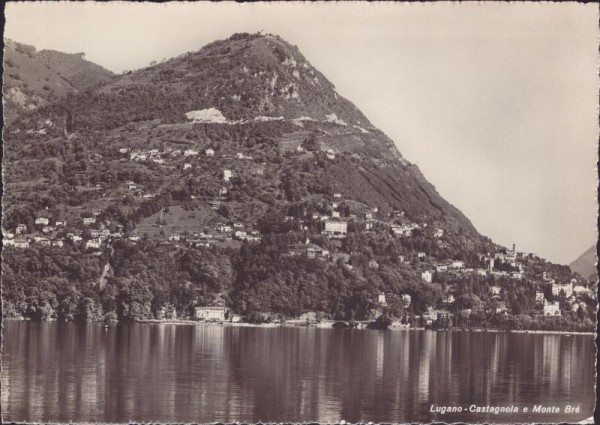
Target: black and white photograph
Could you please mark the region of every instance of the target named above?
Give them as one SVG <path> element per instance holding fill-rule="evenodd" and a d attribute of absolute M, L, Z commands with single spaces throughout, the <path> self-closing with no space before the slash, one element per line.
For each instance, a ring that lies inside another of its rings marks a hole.
<path fill-rule="evenodd" d="M 596 372 L 598 198 L 599 10 L 597 4 L 526 2 L 39 2 L 5 3 L 3 39 L 2 273 L 1 422 L 24 424 L 244 423 L 399 424 L 408 423 L 594 423 Z"/>

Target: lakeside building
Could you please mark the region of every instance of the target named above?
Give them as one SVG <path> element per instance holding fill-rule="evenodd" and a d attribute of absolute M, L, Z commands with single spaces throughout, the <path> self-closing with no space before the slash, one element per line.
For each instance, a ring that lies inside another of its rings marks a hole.
<path fill-rule="evenodd" d="M 546 302 L 543 308 L 543 312 L 544 316 L 559 316 L 561 315 L 559 302 L 557 300 L 556 302 L 550 303 Z"/>
<path fill-rule="evenodd" d="M 195 308 L 195 315 L 194 313 L 195 318 L 202 320 L 211 321 L 224 321 L 225 319 L 226 308 L 222 306 L 199 306 Z"/>

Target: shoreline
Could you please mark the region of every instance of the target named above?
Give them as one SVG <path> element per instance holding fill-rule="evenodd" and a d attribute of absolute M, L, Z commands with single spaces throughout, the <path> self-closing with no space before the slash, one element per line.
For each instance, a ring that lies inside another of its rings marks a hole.
<path fill-rule="evenodd" d="M 282 327 L 296 328 L 301 327 L 307 328 L 330 329 L 334 329 L 332 324 L 345 321 L 335 321 L 329 320 L 316 323 L 307 324 L 300 321 L 289 321 L 285 323 L 264 323 L 260 324 L 256 323 L 238 322 L 210 322 L 188 319 L 149 319 L 131 322 L 130 323 L 157 325 L 163 324 L 168 325 L 218 326 L 239 327 L 273 328 Z M 586 335 L 595 336 L 596 332 L 586 331 L 565 331 L 543 330 L 528 330 L 522 329 L 514 330 L 510 329 L 506 330 L 501 329 L 465 328 L 429 329 L 422 327 L 412 327 L 411 326 L 391 326 L 386 330 L 391 331 L 419 331 L 428 330 L 436 332 L 468 332 L 483 333 L 487 332 L 502 333 L 523 333 L 538 334 L 561 335 Z M 366 326 L 368 322 L 358 322 L 363 326 L 355 328 L 345 328 L 356 330 L 378 330 L 376 329 L 370 329 Z M 3 318 L 3 321 L 33 321 L 29 319 L 13 318 Z M 112 327 L 119 323 L 126 323 L 124 322 L 115 322 L 108 327 Z M 54 319 L 41 322 L 58 322 Z M 68 321 L 70 323 L 84 323 L 86 322 Z M 88 322 L 102 325 L 104 322 Z"/>

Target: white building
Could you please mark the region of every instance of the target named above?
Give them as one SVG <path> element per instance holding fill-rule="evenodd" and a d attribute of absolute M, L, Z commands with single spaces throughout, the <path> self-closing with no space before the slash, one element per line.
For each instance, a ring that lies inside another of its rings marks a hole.
<path fill-rule="evenodd" d="M 230 180 L 233 175 L 232 171 L 228 169 L 224 169 L 223 172 L 223 180 L 226 181 L 230 181 Z"/>
<path fill-rule="evenodd" d="M 38 217 L 37 219 L 36 217 L 35 224 L 38 225 L 42 225 L 47 226 L 49 223 L 49 219 L 45 217 Z"/>
<path fill-rule="evenodd" d="M 85 246 L 86 248 L 87 249 L 100 249 L 101 243 L 99 239 L 91 239 L 87 241 L 86 242 Z"/>
<path fill-rule="evenodd" d="M 27 232 L 27 226 L 24 224 L 18 224 L 16 228 L 15 232 L 18 236 L 18 234 L 22 234 Z"/>
<path fill-rule="evenodd" d="M 184 170 L 192 168 L 192 165 L 190 163 L 185 163 L 183 167 L 183 171 Z"/>
<path fill-rule="evenodd" d="M 185 157 L 192 156 L 196 156 L 200 153 L 196 150 L 191 149 L 187 149 L 185 150 L 184 150 L 183 154 Z"/>
<path fill-rule="evenodd" d="M 180 241 L 181 237 L 181 235 L 179 234 L 170 234 L 168 239 L 170 240 L 168 241 Z"/>
<path fill-rule="evenodd" d="M 543 308 L 543 312 L 544 316 L 560 316 L 561 314 L 560 309 L 559 302 L 550 303 L 546 302 Z"/>
<path fill-rule="evenodd" d="M 446 295 L 445 295 L 442 301 L 445 304 L 450 304 L 454 303 L 455 299 L 453 295 L 454 294 L 448 294 Z"/>
<path fill-rule="evenodd" d="M 497 296 L 499 295 L 501 291 L 501 287 L 497 286 L 493 286 L 491 287 L 490 288 L 491 292 L 493 296 Z"/>
<path fill-rule="evenodd" d="M 431 283 L 432 281 L 432 273 L 429 271 L 424 271 L 421 275 L 423 281 L 424 281 L 427 283 Z"/>
<path fill-rule="evenodd" d="M 405 308 L 408 308 L 410 305 L 412 299 L 411 295 L 407 294 L 402 294 L 402 296 L 401 297 L 404 304 Z"/>
<path fill-rule="evenodd" d="M 556 283 L 552 285 L 552 293 L 554 296 L 558 296 L 562 290 L 564 293 L 566 298 L 568 298 L 572 295 L 573 291 L 573 285 L 571 282 L 567 284 L 556 284 Z"/>
<path fill-rule="evenodd" d="M 347 232 L 347 222 L 343 221 L 326 221 L 325 224 L 325 233 L 340 234 L 346 234 Z"/>
<path fill-rule="evenodd" d="M 340 212 L 336 211 L 332 211 L 331 216 L 333 218 L 339 218 L 340 216 Z"/>
<path fill-rule="evenodd" d="M 215 153 L 213 149 L 211 148 L 209 148 L 205 150 L 205 155 L 208 157 L 213 157 Z"/>
<path fill-rule="evenodd" d="M 29 248 L 29 241 L 28 241 L 24 239 L 19 239 L 19 238 L 14 240 L 13 244 L 15 248 Z"/>
<path fill-rule="evenodd" d="M 83 225 L 88 225 L 95 224 L 96 222 L 96 218 L 94 217 L 87 217 L 83 218 Z"/>
<path fill-rule="evenodd" d="M 384 293 L 380 293 L 378 296 L 378 303 L 381 305 L 385 306 L 387 304 L 386 299 L 386 297 Z"/>
<path fill-rule="evenodd" d="M 456 260 L 457 261 L 452 261 L 451 265 L 453 267 L 451 268 L 456 268 L 461 269 L 459 268 L 464 268 L 464 261 L 460 261 Z"/>
<path fill-rule="evenodd" d="M 221 306 L 200 306 L 195 308 L 195 318 L 202 320 L 211 321 L 224 321 L 225 319 L 226 308 Z"/>
<path fill-rule="evenodd" d="M 536 291 L 535 298 L 536 303 L 540 304 L 544 304 L 545 302 L 545 298 L 544 293 L 540 291 Z"/>
<path fill-rule="evenodd" d="M 439 228 L 434 231 L 434 237 L 439 238 L 443 236 L 444 234 L 444 230 Z"/>

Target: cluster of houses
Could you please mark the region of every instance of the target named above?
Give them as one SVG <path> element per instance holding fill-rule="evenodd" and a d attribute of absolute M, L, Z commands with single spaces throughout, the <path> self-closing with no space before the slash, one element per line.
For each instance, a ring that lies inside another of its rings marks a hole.
<path fill-rule="evenodd" d="M 150 161 L 161 164 L 165 163 L 166 159 L 182 157 L 184 158 L 198 156 L 200 151 L 193 149 L 183 149 L 185 150 L 170 147 L 166 147 L 161 151 L 158 149 L 133 149 L 125 147 L 119 149 L 119 153 L 128 156 L 129 161 Z M 204 152 L 207 157 L 212 157 L 215 153 L 212 148 L 207 148 Z"/>
<path fill-rule="evenodd" d="M 201 247 L 199 246 L 209 247 L 211 243 L 220 240 L 235 240 L 251 242 L 260 242 L 261 240 L 260 231 L 253 229 L 246 229 L 244 224 L 239 222 L 221 223 L 216 229 L 220 235 L 214 235 L 210 233 L 201 232 L 190 235 L 186 233 L 170 233 L 167 241 L 176 243 L 185 241 L 195 247 Z"/>

